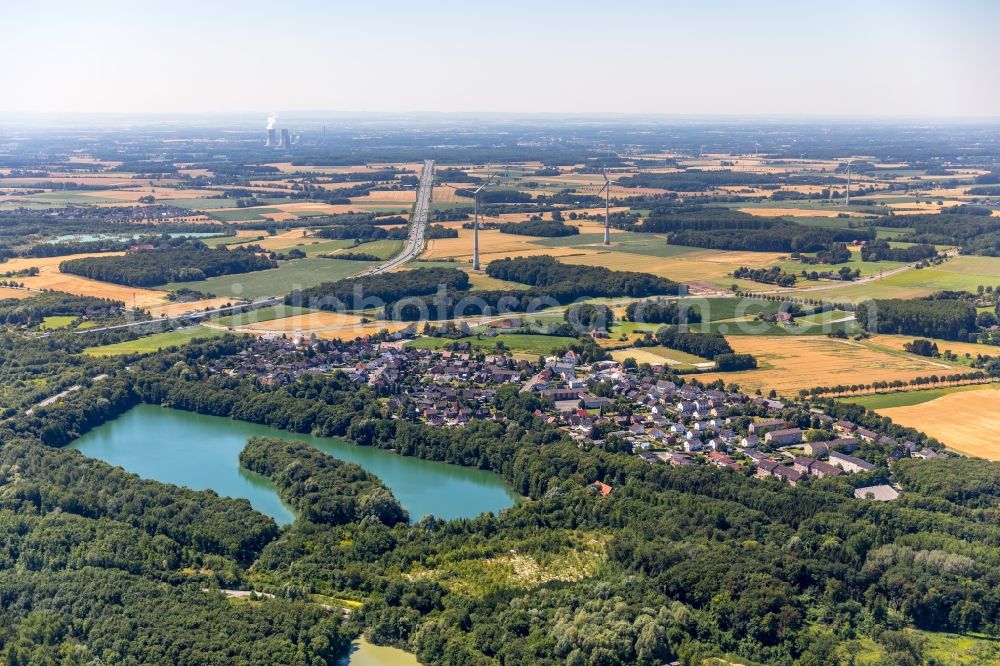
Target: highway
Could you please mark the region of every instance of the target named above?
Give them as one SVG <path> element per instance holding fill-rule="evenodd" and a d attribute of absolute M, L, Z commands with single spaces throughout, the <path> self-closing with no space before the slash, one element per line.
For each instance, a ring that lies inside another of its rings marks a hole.
<path fill-rule="evenodd" d="M 422 250 L 426 228 L 428 221 L 432 196 L 434 160 L 426 160 L 421 174 L 419 188 L 408 235 L 405 246 L 401 252 L 388 260 L 363 272 L 362 275 L 373 275 L 389 272 L 416 258 Z"/>
<path fill-rule="evenodd" d="M 433 186 L 434 160 L 426 160 L 421 174 L 419 187 L 408 235 L 403 250 L 398 254 L 384 262 L 366 270 L 358 275 L 374 275 L 389 272 L 416 258 L 423 249 L 426 227 L 428 223 Z M 192 324 L 201 322 L 209 317 L 277 305 L 285 301 L 282 295 L 249 303 L 163 318 L 74 331 L 78 334 L 89 334 L 105 331 L 152 325 L 176 321 L 185 321 Z M 47 337 L 51 333 L 47 333 L 42 337 Z"/>

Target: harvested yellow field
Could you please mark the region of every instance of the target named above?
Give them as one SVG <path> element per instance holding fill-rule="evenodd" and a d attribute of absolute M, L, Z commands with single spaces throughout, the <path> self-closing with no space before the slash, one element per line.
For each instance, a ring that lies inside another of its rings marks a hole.
<path fill-rule="evenodd" d="M 324 330 L 317 332 L 318 339 L 349 341 L 359 337 L 375 335 L 384 330 L 390 333 L 394 333 L 405 329 L 412 325 L 404 322 L 396 322 L 381 321 L 357 326 L 349 326 L 338 329 L 330 330 Z"/>
<path fill-rule="evenodd" d="M 27 287 L 34 289 L 48 289 L 80 295 L 119 300 L 130 306 L 134 304 L 139 307 L 146 308 L 166 303 L 165 292 L 106 283 L 60 272 L 58 267 L 61 261 L 94 256 L 111 256 L 123 253 L 89 253 L 55 257 L 33 258 L 16 258 L 2 264 L 4 271 L 18 271 L 37 266 L 39 275 L 16 279 Z"/>
<path fill-rule="evenodd" d="M 432 196 L 432 201 L 438 203 L 451 203 L 455 202 L 466 203 L 472 203 L 473 199 L 459 195 L 455 188 L 443 186 L 434 186 Z"/>
<path fill-rule="evenodd" d="M 651 365 L 680 365 L 676 362 L 662 356 L 646 350 L 642 348 L 628 348 L 626 349 L 621 349 L 610 352 L 612 359 L 616 361 L 621 362 L 628 358 L 632 358 L 638 363 L 648 363 Z"/>
<path fill-rule="evenodd" d="M 207 309 L 214 309 L 222 307 L 232 303 L 232 299 L 219 297 L 210 299 L 199 300 L 183 302 L 170 302 L 148 308 L 148 312 L 155 317 L 171 317 L 192 312 L 201 311 Z"/>
<path fill-rule="evenodd" d="M 513 253 L 526 252 L 530 254 L 537 254 L 549 249 L 534 245 L 531 241 L 538 241 L 538 237 L 504 234 L 497 230 L 481 230 L 479 234 L 480 252 L 502 253 L 506 252 Z M 459 237 L 455 238 L 429 240 L 421 259 L 465 258 L 471 258 L 473 251 L 473 229 L 458 229 Z"/>
<path fill-rule="evenodd" d="M 486 252 L 481 247 L 481 262 L 483 266 L 496 259 L 543 255 L 556 258 L 567 263 L 573 263 L 567 259 L 589 256 L 595 253 L 593 250 L 574 248 L 549 248 L 541 246 L 527 246 L 520 251 Z M 467 257 L 471 261 L 471 251 Z"/>
<path fill-rule="evenodd" d="M 235 232 L 237 238 L 255 238 L 267 234 L 267 230 L 258 229 L 247 228 L 243 229 L 239 229 Z"/>
<path fill-rule="evenodd" d="M 718 379 L 739 384 L 744 390 L 775 390 L 786 396 L 796 396 L 799 390 L 822 386 L 869 384 L 875 381 L 909 380 L 919 376 L 966 371 L 964 366 L 876 349 L 855 341 L 834 339 L 823 336 L 771 336 L 738 335 L 726 337 L 735 352 L 754 354 L 760 366 L 757 370 L 743 372 L 711 373 L 698 376 L 702 381 L 709 382 Z"/>
<path fill-rule="evenodd" d="M 962 453 L 992 460 L 1000 460 L 1000 440 L 996 436 L 1000 431 L 1000 388 L 988 388 L 980 390 L 960 391 L 946 394 L 931 401 L 909 406 L 880 409 L 878 413 L 891 419 L 895 423 L 920 430 Z"/>
<path fill-rule="evenodd" d="M 682 282 L 732 282 L 730 275 L 737 267 L 744 266 L 758 268 L 768 266 L 779 260 L 783 255 L 779 253 L 701 250 L 670 257 L 660 257 L 607 250 L 581 250 L 577 249 L 572 256 L 567 256 L 561 260 L 566 263 L 593 266 L 602 266 L 614 270 L 645 272 L 665 277 Z"/>
<path fill-rule="evenodd" d="M 966 202 L 956 199 L 943 200 L 936 199 L 933 201 L 907 202 L 891 203 L 887 205 L 897 213 L 928 214 L 933 214 L 940 213 L 943 208 L 961 205 Z M 938 205 L 938 201 L 943 201 L 943 205 Z"/>
<path fill-rule="evenodd" d="M 28 291 L 24 289 L 20 289 L 0 286 L 0 299 L 22 299 L 29 298 L 37 294 L 37 292 Z"/>
<path fill-rule="evenodd" d="M 358 185 L 358 181 L 342 181 L 344 182 L 322 183 L 316 185 L 319 187 L 326 190 L 335 190 L 352 188 Z"/>
<path fill-rule="evenodd" d="M 257 245 L 266 250 L 283 250 L 310 242 L 312 233 L 307 229 L 294 229 L 272 236 L 268 236 L 259 240 L 252 240 L 261 234 L 259 233 L 251 233 L 249 238 L 246 242 L 253 245 Z M 321 239 L 316 239 L 311 242 L 320 242 Z"/>
<path fill-rule="evenodd" d="M 415 202 L 416 198 L 416 190 L 372 190 L 367 195 L 360 197 L 355 197 L 351 199 L 352 203 L 361 204 L 380 204 L 384 203 L 399 204 L 411 204 Z"/>
<path fill-rule="evenodd" d="M 55 270 L 50 273 L 32 277 L 19 279 L 27 286 L 32 288 L 56 290 L 73 294 L 118 300 L 123 302 L 130 307 L 134 305 L 140 308 L 146 308 L 162 304 L 167 301 L 165 292 L 153 290 L 116 285 L 92 280 L 69 274 L 64 274 Z"/>
<path fill-rule="evenodd" d="M 51 271 L 58 271 L 58 267 L 61 262 L 66 260 L 100 256 L 120 256 L 125 252 L 108 252 L 106 253 L 83 253 L 63 256 L 47 257 L 19 257 L 10 259 L 0 264 L 0 271 L 5 272 L 17 272 L 33 268 L 37 268 L 41 274 Z M 22 278 L 16 278 L 20 281 Z"/>
<path fill-rule="evenodd" d="M 248 324 L 241 328 L 253 331 L 263 331 L 289 333 L 293 333 L 298 331 L 306 333 L 361 326 L 362 320 L 361 316 L 332 312 L 318 311 L 284 317 L 280 319 Z M 245 316 L 252 317 L 253 311 Z"/>
<path fill-rule="evenodd" d="M 299 219 L 297 215 L 286 211 L 280 211 L 275 213 L 262 213 L 261 217 L 269 219 L 275 222 L 294 221 Z"/>
<path fill-rule="evenodd" d="M 290 203 L 270 204 L 260 207 L 268 210 L 291 214 L 297 216 L 312 214 L 330 215 L 363 211 L 365 207 L 353 204 L 340 204 L 336 205 L 314 202 L 296 202 Z M 259 213 L 260 208 L 249 208 L 229 208 L 212 210 L 213 212 L 224 213 L 230 213 L 241 212 L 246 214 L 247 218 L 243 221 L 252 227 L 261 223 L 260 219 L 251 219 L 259 215 L 263 217 L 276 215 L 274 212 Z M 233 220 L 232 223 L 239 223 L 239 220 Z"/>
<path fill-rule="evenodd" d="M 846 213 L 842 210 L 832 210 L 797 208 L 740 208 L 739 211 L 756 216 L 765 217 L 776 217 L 780 216 L 789 217 L 814 217 L 835 218 Z M 847 212 L 846 214 L 850 216 L 863 216 L 863 214 Z"/>
<path fill-rule="evenodd" d="M 969 187 L 967 186 L 960 186 L 962 187 L 940 188 L 933 188 L 919 191 L 920 196 L 926 196 L 938 198 L 955 198 L 960 197 L 966 194 Z"/>
<path fill-rule="evenodd" d="M 105 166 L 109 168 L 119 167 L 123 163 L 119 161 L 106 161 L 87 154 L 80 153 L 69 157 L 67 161 L 74 164 L 85 164 Z"/>
<path fill-rule="evenodd" d="M 270 334 L 310 336 L 315 333 L 318 338 L 332 340 L 352 340 L 358 337 L 377 334 L 381 330 L 396 332 L 413 325 L 405 322 L 379 321 L 364 322 L 360 316 L 331 312 L 312 312 L 270 321 L 249 324 L 235 329 L 240 332 L 262 335 Z"/>

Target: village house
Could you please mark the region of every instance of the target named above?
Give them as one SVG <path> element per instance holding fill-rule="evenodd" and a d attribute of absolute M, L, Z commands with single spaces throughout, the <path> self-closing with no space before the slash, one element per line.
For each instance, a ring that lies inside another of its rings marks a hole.
<path fill-rule="evenodd" d="M 808 442 L 803 446 L 805 453 L 816 458 L 823 458 L 827 456 L 829 452 L 829 446 L 824 442 Z"/>
<path fill-rule="evenodd" d="M 596 488 L 602 496 L 607 496 L 613 491 L 613 487 L 607 484 L 600 481 L 596 481 L 591 485 Z"/>
<path fill-rule="evenodd" d="M 735 469 L 739 469 L 739 467 L 733 459 L 724 453 L 718 451 L 714 451 L 709 453 L 708 457 L 711 462 L 719 467 Z"/>
<path fill-rule="evenodd" d="M 833 430 L 837 432 L 843 433 L 848 435 L 854 433 L 858 427 L 853 423 L 849 421 L 843 420 L 839 420 L 833 424 Z"/>
<path fill-rule="evenodd" d="M 766 443 L 778 446 L 785 446 L 800 443 L 802 439 L 802 431 L 798 428 L 789 428 L 791 429 L 776 430 L 767 432 L 764 439 Z"/>
<path fill-rule="evenodd" d="M 850 472 L 863 472 L 875 469 L 875 465 L 856 457 L 837 451 L 832 451 L 829 456 L 830 464 L 840 467 L 845 471 Z"/>
<path fill-rule="evenodd" d="M 787 425 L 785 421 L 781 419 L 769 419 L 765 420 L 755 421 L 749 425 L 749 432 L 759 436 L 770 431 L 782 429 Z"/>
<path fill-rule="evenodd" d="M 877 441 L 879 437 L 878 433 L 862 428 L 858 428 L 856 432 L 857 437 L 866 442 L 873 443 Z"/>
<path fill-rule="evenodd" d="M 823 461 L 816 461 L 810 466 L 809 473 L 810 475 L 822 478 L 829 476 L 839 476 L 843 474 L 843 470 L 835 466 Z"/>

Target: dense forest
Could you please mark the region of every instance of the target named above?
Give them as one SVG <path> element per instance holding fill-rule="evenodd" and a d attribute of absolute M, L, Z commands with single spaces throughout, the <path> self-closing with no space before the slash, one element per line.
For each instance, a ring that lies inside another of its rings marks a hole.
<path fill-rule="evenodd" d="M 752 268 L 743 266 L 736 269 L 733 273 L 733 277 L 739 279 L 746 279 L 757 282 L 787 287 L 792 286 L 797 282 L 797 276 L 783 271 L 777 266 L 769 268 Z"/>
<path fill-rule="evenodd" d="M 686 306 L 682 301 L 658 299 L 653 300 L 633 301 L 626 306 L 625 317 L 626 321 L 642 323 L 663 324 L 692 324 L 701 322 L 701 311 Z"/>
<path fill-rule="evenodd" d="M 730 209 L 687 205 L 655 208 L 641 225 L 629 225 L 630 230 L 646 232 L 667 233 L 668 243 L 715 249 L 783 252 L 828 252 L 835 244 L 875 239 L 875 230 L 866 228 L 828 228 L 807 226 L 779 217 L 761 217 Z"/>
<path fill-rule="evenodd" d="M 747 186 L 773 183 L 776 178 L 772 175 L 733 171 L 729 170 L 715 171 L 700 171 L 692 169 L 677 173 L 641 173 L 634 175 L 622 177 L 616 181 L 619 185 L 627 187 L 638 187 L 657 188 L 682 192 L 695 192 L 723 186 L 745 185 Z"/>
<path fill-rule="evenodd" d="M 491 277 L 530 285 L 543 288 L 549 288 L 565 285 L 573 285 L 577 294 L 593 296 L 621 296 L 640 297 L 654 295 L 677 295 L 682 287 L 673 281 L 646 273 L 623 271 L 616 271 L 601 267 L 576 266 L 562 263 L 551 257 L 543 256 L 496 259 L 487 266 L 486 273 Z"/>
<path fill-rule="evenodd" d="M 370 517 L 388 526 L 407 522 L 409 518 L 407 513 L 382 483 L 359 466 L 336 459 L 303 442 L 293 442 L 264 438 L 251 438 L 240 454 L 239 460 L 242 467 L 268 478 L 276 485 L 283 500 L 295 508 L 298 518 L 319 524 L 338 525 L 361 521 Z"/>
<path fill-rule="evenodd" d="M 458 238 L 459 234 L 457 229 L 451 228 L 436 224 L 428 224 L 425 230 L 425 239 L 428 240 Z"/>
<path fill-rule="evenodd" d="M 522 222 L 510 222 L 504 223 L 499 226 L 499 230 L 503 233 L 532 236 L 549 237 L 561 237 L 579 234 L 579 228 L 557 221 L 535 220 L 529 220 Z"/>
<path fill-rule="evenodd" d="M 931 218 L 925 215 L 895 215 L 879 219 L 878 225 L 902 229 L 907 231 L 895 239 L 897 240 L 925 244 L 950 245 L 960 246 L 962 254 L 993 256 L 1000 256 L 1000 218 L 992 217 L 988 214 L 989 209 L 980 209 L 968 206 L 948 208 Z M 980 210 L 986 210 L 987 214 L 983 215 Z"/>
<path fill-rule="evenodd" d="M 559 305 L 566 305 L 581 297 L 614 297 L 627 296 L 638 297 L 659 294 L 678 294 L 682 287 L 672 281 L 645 273 L 614 271 L 601 267 L 574 266 L 561 263 L 550 257 L 536 256 L 492 261 L 486 268 L 486 274 L 494 278 L 527 284 L 535 288 L 520 290 L 485 290 L 463 293 L 452 288 L 440 291 L 428 288 L 423 296 L 413 293 L 402 294 L 397 301 L 386 304 L 384 311 L 386 318 L 407 321 L 419 321 L 425 319 L 440 319 L 488 313 L 495 314 L 535 311 Z M 462 273 L 456 269 L 437 269 Z M 319 288 L 305 290 L 311 294 Z"/>
<path fill-rule="evenodd" d="M 910 263 L 936 256 L 938 251 L 933 245 L 923 244 L 909 245 L 901 247 L 892 247 L 886 239 L 877 239 L 865 243 L 861 249 L 861 257 L 863 261 L 893 261 Z"/>
<path fill-rule="evenodd" d="M 819 252 L 838 242 L 850 242 L 868 236 L 871 232 L 860 230 L 812 228 L 775 217 L 767 227 L 756 229 L 748 229 L 727 227 L 708 230 L 689 230 L 670 232 L 667 237 L 669 245 L 681 245 L 726 250 L 743 250 L 767 252 Z"/>
<path fill-rule="evenodd" d="M 468 274 L 456 268 L 442 267 L 412 269 L 405 273 L 406 280 L 399 279 L 399 274 L 380 274 L 346 279 L 335 282 L 325 283 L 296 292 L 286 297 L 287 304 L 302 305 L 325 310 L 364 309 L 371 307 L 380 307 L 387 303 L 406 298 L 434 294 L 440 289 L 447 291 L 463 291 L 469 288 Z"/>
<path fill-rule="evenodd" d="M 720 371 L 737 371 L 748 370 L 756 368 L 758 364 L 756 359 L 752 354 L 746 353 L 722 353 L 715 356 L 716 369 Z"/>
<path fill-rule="evenodd" d="M 59 315 L 103 319 L 119 312 L 125 307 L 123 302 L 93 297 L 73 295 L 61 292 L 45 292 L 28 299 L 0 299 L 0 323 L 16 325 L 32 325 L 40 323 L 46 317 Z"/>
<path fill-rule="evenodd" d="M 857 305 L 855 315 L 860 326 L 870 332 L 901 334 L 958 341 L 974 341 L 977 328 L 977 312 L 974 305 L 966 301 L 938 299 L 883 299 L 865 301 Z"/>
<path fill-rule="evenodd" d="M 510 423 L 474 422 L 462 429 L 438 429 L 389 415 L 365 388 L 353 388 L 345 376 L 307 377 L 285 387 L 267 391 L 251 382 L 198 377 L 209 358 L 241 348 L 239 339 L 219 339 L 148 357 L 119 379 L 128 386 L 99 386 L 52 411 L 45 420 L 68 424 L 117 391 L 146 401 L 250 420 L 292 430 L 345 436 L 356 444 L 496 471 L 531 500 L 499 515 L 447 522 L 427 518 L 389 528 L 376 520 L 330 526 L 301 519 L 262 548 L 251 573 L 231 568 L 231 577 L 247 576 L 264 589 L 366 599 L 356 621 L 374 641 L 409 648 L 425 663 L 658 664 L 675 658 L 692 665 L 704 656 L 732 652 L 759 663 L 833 664 L 841 647 L 866 636 L 890 647 L 905 639 L 901 621 L 929 630 L 992 630 L 1000 611 L 995 574 L 1000 533 L 983 508 L 998 501 L 1000 465 L 978 461 L 898 461 L 905 496 L 891 505 L 851 500 L 852 485 L 884 479 L 885 467 L 867 475 L 816 480 L 797 488 L 707 466 L 684 468 L 648 465 L 635 457 L 576 445 L 534 416 L 539 398 L 510 386 L 496 396 Z M 247 606 L 222 607 L 179 582 L 155 595 L 161 608 L 146 614 L 149 631 L 160 637 L 171 627 L 168 611 L 197 599 L 220 612 L 247 613 Z M 333 630 L 316 607 L 280 598 L 262 603 L 255 619 L 295 609 L 306 612 L 312 637 L 330 649 L 350 626 Z M 509 558 L 561 572 L 554 580 L 504 577 L 482 562 L 502 564 Z M 883 419 L 854 404 L 818 403 L 832 416 L 883 429 Z M 260 630 L 238 650 L 257 650 L 283 635 L 278 627 Z M 65 520 L 94 500 L 75 501 L 79 484 L 60 493 Z M 148 511 L 125 505 L 114 513 L 131 526 Z M 73 611 L 56 606 L 52 619 L 64 622 L 87 606 L 87 594 Z M 570 573 L 561 562 L 599 563 L 585 574 Z M 603 498 L 588 487 L 596 479 L 612 485 L 615 491 Z M 147 656 L 156 640 L 117 648 Z M 170 523 L 160 525 L 162 537 L 191 539 Z M 51 451 L 86 466 L 109 467 L 68 452 Z M 245 520 L 222 520 L 213 530 L 239 531 Z M 18 419 L 18 427 L 28 436 L 41 421 Z M 136 554 L 152 549 L 153 543 L 131 537 Z M 923 441 L 919 434 L 892 426 L 895 436 Z M 26 617 L 17 617 L 8 625 L 27 633 Z M 885 453 L 874 447 L 862 455 L 884 461 Z M 266 469 L 284 469 L 281 450 Z M 88 650 L 101 639 L 76 634 Z M 210 639 L 199 634 L 190 637 L 191 650 Z M 7 585 L 8 594 L 22 595 L 20 586 Z M 11 460 L 29 454 L 15 447 Z M 302 473 L 317 473 L 311 460 Z M 319 642 L 298 647 L 315 651 Z M 191 494 L 205 502 L 210 493 Z"/>
<path fill-rule="evenodd" d="M 344 223 L 333 226 L 319 228 L 315 235 L 320 238 L 333 239 L 352 239 L 362 242 L 387 239 L 398 240 L 405 239 L 407 235 L 406 226 L 387 229 L 381 226 L 377 226 L 373 221 L 367 220 L 365 222 L 351 223 Z"/>
<path fill-rule="evenodd" d="M 277 267 L 277 261 L 258 253 L 252 246 L 238 246 L 231 250 L 220 248 L 215 249 L 206 247 L 203 243 L 192 241 L 178 246 L 136 250 L 119 256 L 93 257 L 66 260 L 60 263 L 60 271 L 96 280 L 136 287 L 149 287 L 176 281 L 196 281 L 215 276 L 244 273 Z"/>
<path fill-rule="evenodd" d="M 683 330 L 679 327 L 665 326 L 657 331 L 655 337 L 658 344 L 710 360 L 715 360 L 717 356 L 725 354 L 733 354 L 733 349 L 726 340 L 724 335 L 717 333 L 701 333 Z"/>

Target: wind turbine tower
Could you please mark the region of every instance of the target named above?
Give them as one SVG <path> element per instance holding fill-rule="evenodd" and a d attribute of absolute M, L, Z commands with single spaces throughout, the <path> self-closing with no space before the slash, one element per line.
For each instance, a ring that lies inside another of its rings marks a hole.
<path fill-rule="evenodd" d="M 473 266 L 473 270 L 477 271 L 480 270 L 479 241 L 478 235 L 479 231 L 479 215 L 480 193 L 484 188 L 488 186 L 496 174 L 495 173 L 488 176 L 486 180 L 480 187 L 475 190 L 474 195 L 475 208 L 474 219 L 474 243 Z"/>
<path fill-rule="evenodd" d="M 608 177 L 606 167 L 602 171 L 604 179 L 604 184 L 603 189 L 605 193 L 605 221 L 603 245 L 608 246 L 610 245 L 610 220 L 609 209 L 610 187 L 611 182 Z"/>
<path fill-rule="evenodd" d="M 848 162 L 847 167 L 847 186 L 845 200 L 845 207 L 849 206 L 850 200 L 851 174 L 851 162 Z"/>

